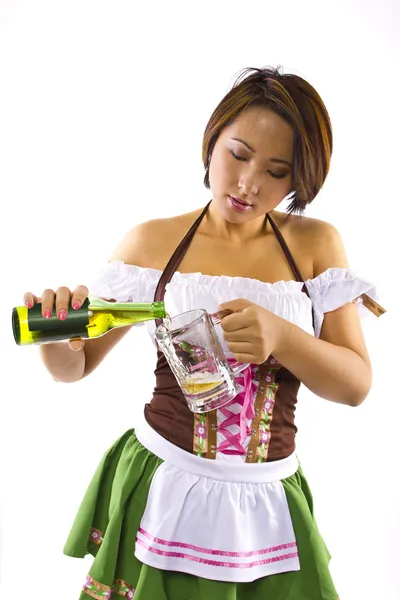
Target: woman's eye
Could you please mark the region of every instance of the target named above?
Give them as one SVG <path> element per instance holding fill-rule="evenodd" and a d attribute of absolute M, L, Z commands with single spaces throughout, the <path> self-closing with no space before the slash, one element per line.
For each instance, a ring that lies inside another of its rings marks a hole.
<path fill-rule="evenodd" d="M 279 179 L 286 177 L 287 173 L 279 174 L 274 173 L 270 171 L 267 172 L 274 178 Z M 247 159 L 248 158 L 237 155 L 233 150 L 230 150 L 231 153 L 234 158 L 239 161 L 246 161 Z"/>
<path fill-rule="evenodd" d="M 269 173 L 272 177 L 279 179 L 283 178 L 287 175 L 285 174 L 278 174 L 272 173 L 270 170 Z"/>
<path fill-rule="evenodd" d="M 236 160 L 241 161 L 246 161 L 246 158 L 244 157 L 242 157 L 236 154 L 235 153 L 232 149 L 231 151 L 230 151 L 232 155 Z"/>

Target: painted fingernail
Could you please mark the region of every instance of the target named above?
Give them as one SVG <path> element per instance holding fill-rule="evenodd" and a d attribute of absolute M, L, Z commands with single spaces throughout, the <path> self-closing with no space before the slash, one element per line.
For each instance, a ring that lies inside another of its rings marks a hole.
<path fill-rule="evenodd" d="M 33 307 L 33 302 L 29 301 L 28 300 L 25 304 L 25 306 L 29 309 Z"/>
<path fill-rule="evenodd" d="M 67 316 L 67 312 L 66 311 L 62 309 L 63 310 L 59 310 L 58 314 L 58 318 L 61 320 L 65 320 Z"/>
<path fill-rule="evenodd" d="M 78 310 L 80 308 L 81 304 L 79 301 L 75 301 L 72 307 L 73 307 L 74 310 Z"/>
<path fill-rule="evenodd" d="M 52 311 L 50 309 L 46 309 L 43 314 L 43 315 L 46 319 L 50 319 L 52 315 Z"/>
<path fill-rule="evenodd" d="M 84 343 L 81 339 L 79 345 L 72 345 L 71 342 L 75 342 L 78 340 L 70 340 L 70 348 L 74 351 L 78 352 L 79 351 L 83 348 Z"/>

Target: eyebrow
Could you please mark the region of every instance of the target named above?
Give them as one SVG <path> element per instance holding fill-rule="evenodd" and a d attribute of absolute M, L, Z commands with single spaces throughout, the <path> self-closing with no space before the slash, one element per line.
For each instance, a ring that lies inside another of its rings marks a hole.
<path fill-rule="evenodd" d="M 272 158 L 268 161 L 275 163 L 282 163 L 292 167 L 292 163 L 283 159 L 276 158 Z M 255 153 L 255 151 L 248 143 L 243 140 L 239 138 L 231 138 L 232 140 L 237 141 L 245 145 L 251 152 Z"/>

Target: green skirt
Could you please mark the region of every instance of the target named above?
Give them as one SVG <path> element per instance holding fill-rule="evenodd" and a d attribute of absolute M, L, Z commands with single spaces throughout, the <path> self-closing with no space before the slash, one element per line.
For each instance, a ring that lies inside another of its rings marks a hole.
<path fill-rule="evenodd" d="M 136 537 L 145 508 L 152 478 L 163 461 L 145 448 L 137 439 L 133 430 L 129 430 L 107 451 L 96 471 L 84 497 L 64 549 L 64 553 L 69 556 L 83 558 L 87 553 L 95 557 L 78 599 L 119 600 L 123 598 L 138 600 L 337 600 L 338 596 L 329 573 L 330 556 L 314 521 L 312 494 L 300 467 L 296 473 L 282 481 L 288 503 L 296 538 L 301 570 L 262 577 L 252 582 L 238 583 L 215 581 L 180 572 L 160 570 L 141 563 L 134 555 Z"/>

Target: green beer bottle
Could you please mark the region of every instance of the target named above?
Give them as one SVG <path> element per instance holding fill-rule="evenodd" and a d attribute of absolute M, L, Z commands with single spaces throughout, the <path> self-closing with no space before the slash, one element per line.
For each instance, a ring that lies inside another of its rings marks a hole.
<path fill-rule="evenodd" d="M 12 326 L 15 342 L 19 345 L 43 344 L 76 338 L 94 338 L 102 336 L 112 329 L 135 324 L 153 319 L 166 318 L 164 302 L 144 303 L 118 302 L 110 302 L 89 296 L 78 310 L 70 309 L 65 320 L 58 319 L 54 308 L 52 317 L 48 319 L 43 317 L 40 303 L 35 304 L 31 309 L 21 305 L 12 309 Z"/>

